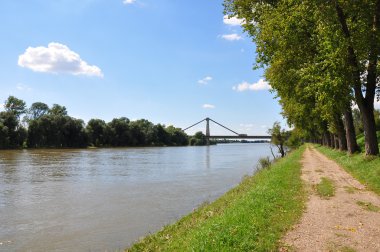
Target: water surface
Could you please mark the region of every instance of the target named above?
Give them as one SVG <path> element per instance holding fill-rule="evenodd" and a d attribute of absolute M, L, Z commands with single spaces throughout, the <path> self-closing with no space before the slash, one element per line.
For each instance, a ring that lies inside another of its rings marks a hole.
<path fill-rule="evenodd" d="M 191 211 L 205 201 L 212 201 L 240 182 L 244 175 L 253 173 L 259 158 L 270 155 L 268 144 L 226 144 L 207 147 L 139 148 L 63 150 L 40 150 L 0 151 L 0 251 L 112 251 L 123 249 L 140 237 L 158 230 L 164 225 L 172 222 Z"/>

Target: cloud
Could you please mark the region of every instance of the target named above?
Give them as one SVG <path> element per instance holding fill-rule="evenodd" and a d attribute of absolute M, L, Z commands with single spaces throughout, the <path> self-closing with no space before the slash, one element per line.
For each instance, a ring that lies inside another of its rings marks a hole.
<path fill-rule="evenodd" d="M 268 83 L 268 82 L 263 79 L 260 79 L 258 82 L 250 84 L 251 83 L 245 82 L 244 82 L 232 87 L 234 88 L 231 88 L 236 91 L 241 92 L 249 90 L 254 91 L 267 90 L 271 89 L 271 87 Z"/>
<path fill-rule="evenodd" d="M 81 59 L 80 55 L 75 52 L 70 50 L 68 46 L 58 43 L 53 42 L 48 44 L 48 47 L 38 46 L 40 47 L 28 47 L 24 54 L 20 55 L 18 61 L 18 65 L 22 67 L 28 68 L 36 72 L 53 73 L 60 73 L 76 75 L 83 75 L 92 76 L 103 77 L 103 74 L 100 68 L 94 65 L 88 65 L 88 63 Z"/>
<path fill-rule="evenodd" d="M 136 3 L 136 0 L 124 0 L 123 3 L 123 4 L 128 5 Z"/>
<path fill-rule="evenodd" d="M 243 24 L 245 24 L 245 20 L 244 19 L 240 19 L 235 16 L 229 17 L 228 15 L 224 15 L 223 19 L 223 23 L 227 25 L 234 26 L 239 26 Z"/>
<path fill-rule="evenodd" d="M 203 85 L 207 85 L 209 82 L 210 81 L 213 79 L 211 76 L 206 76 L 206 77 L 200 80 L 198 80 L 198 83 Z"/>
<path fill-rule="evenodd" d="M 33 89 L 29 87 L 28 86 L 21 83 L 19 83 L 16 85 L 16 89 L 20 91 L 30 91 Z"/>
<path fill-rule="evenodd" d="M 210 104 L 204 104 L 202 107 L 205 109 L 213 109 L 216 107 L 214 105 Z"/>
<path fill-rule="evenodd" d="M 229 41 L 236 41 L 244 39 L 239 35 L 235 33 L 231 34 L 227 34 L 221 35 L 222 38 Z"/>
<path fill-rule="evenodd" d="M 238 126 L 245 128 L 251 128 L 255 126 L 254 124 L 241 124 Z"/>

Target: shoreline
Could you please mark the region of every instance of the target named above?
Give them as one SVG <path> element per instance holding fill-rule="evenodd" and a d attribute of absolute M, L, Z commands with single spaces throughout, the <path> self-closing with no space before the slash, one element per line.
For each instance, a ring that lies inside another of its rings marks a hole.
<path fill-rule="evenodd" d="M 232 189 L 210 204 L 202 205 L 191 213 L 183 217 L 174 223 L 163 227 L 160 231 L 142 238 L 125 251 L 220 251 L 231 249 L 236 249 L 244 251 L 257 250 L 271 251 L 280 247 L 279 241 L 286 231 L 290 229 L 300 217 L 304 208 L 305 192 L 300 176 L 301 163 L 300 162 L 305 146 L 289 154 L 286 158 L 278 160 L 269 168 L 259 170 L 252 176 L 245 177 L 238 186 Z"/>

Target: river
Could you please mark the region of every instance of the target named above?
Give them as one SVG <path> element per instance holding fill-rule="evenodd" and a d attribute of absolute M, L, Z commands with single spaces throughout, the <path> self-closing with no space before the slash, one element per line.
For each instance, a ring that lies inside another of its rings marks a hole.
<path fill-rule="evenodd" d="M 193 147 L 129 148 L 58 150 L 40 150 L 0 151 L 0 251 L 113 251 L 122 250 L 141 237 L 151 232 L 155 232 L 165 225 L 173 222 L 191 211 L 204 202 L 212 201 L 239 183 L 244 175 L 250 175 L 255 171 L 258 158 L 270 155 L 269 144 L 221 144 L 215 146 Z"/>

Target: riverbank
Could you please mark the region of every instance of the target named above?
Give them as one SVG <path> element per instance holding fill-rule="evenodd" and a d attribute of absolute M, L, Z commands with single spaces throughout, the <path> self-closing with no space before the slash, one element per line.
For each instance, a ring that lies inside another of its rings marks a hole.
<path fill-rule="evenodd" d="M 211 204 L 205 204 L 192 213 L 184 217 L 174 224 L 165 227 L 160 231 L 141 240 L 125 251 L 225 251 L 229 250 L 250 251 L 273 251 L 279 248 L 279 240 L 295 223 L 303 213 L 306 195 L 301 179 L 301 165 L 300 160 L 306 147 L 302 147 L 283 159 L 279 160 L 268 169 L 263 169 L 251 177 L 247 177 L 236 187 Z"/>
<path fill-rule="evenodd" d="M 347 153 L 336 150 L 331 149 L 323 146 L 318 145 L 314 145 L 315 148 L 329 158 L 337 162 L 337 163 L 354 177 L 357 179 L 369 189 L 380 195 L 380 157 L 366 157 L 363 153 L 359 153 L 351 155 L 347 155 Z"/>

